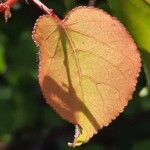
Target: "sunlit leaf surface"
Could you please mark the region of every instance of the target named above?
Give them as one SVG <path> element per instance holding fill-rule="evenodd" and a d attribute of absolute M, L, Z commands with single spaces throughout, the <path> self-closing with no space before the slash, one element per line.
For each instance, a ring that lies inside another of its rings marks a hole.
<path fill-rule="evenodd" d="M 135 89 L 137 79 L 140 69 L 140 57 L 137 48 L 129 34 L 120 22 L 115 19 L 102 10 L 89 7 L 79 7 L 71 11 L 62 21 L 47 15 L 42 16 L 38 19 L 34 28 L 33 37 L 34 40 L 39 47 L 40 51 L 39 55 L 40 59 L 39 66 L 39 81 L 43 94 L 46 99 L 47 103 L 51 105 L 61 117 L 76 125 L 76 130 L 74 142 L 68 144 L 71 146 L 78 146 L 88 141 L 100 129 L 106 126 L 122 112 L 124 108 L 132 97 L 132 94 Z"/>

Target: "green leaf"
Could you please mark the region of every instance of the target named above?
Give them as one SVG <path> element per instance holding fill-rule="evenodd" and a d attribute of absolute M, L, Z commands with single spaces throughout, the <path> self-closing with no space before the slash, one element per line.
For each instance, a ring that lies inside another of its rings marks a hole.
<path fill-rule="evenodd" d="M 64 3 L 67 10 L 71 8 L 75 5 L 75 1 L 73 0 L 64 0 Z"/>
<path fill-rule="evenodd" d="M 150 53 L 146 52 L 148 51 L 141 50 L 142 59 L 145 73 L 147 78 L 148 88 L 149 86 L 149 92 L 150 90 Z"/>
<path fill-rule="evenodd" d="M 150 4 L 150 0 L 144 0 L 149 4 Z"/>
<path fill-rule="evenodd" d="M 5 72 L 6 70 L 6 65 L 4 53 L 4 48 L 2 44 L 0 42 L 0 74 Z"/>

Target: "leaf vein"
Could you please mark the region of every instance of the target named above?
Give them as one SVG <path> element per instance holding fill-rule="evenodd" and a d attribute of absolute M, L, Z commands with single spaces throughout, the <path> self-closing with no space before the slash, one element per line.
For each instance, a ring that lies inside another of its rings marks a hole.
<path fill-rule="evenodd" d="M 101 56 L 93 54 L 93 53 L 83 50 L 77 49 L 76 47 L 77 53 L 81 51 L 85 53 L 89 53 L 89 54 L 99 58 L 100 59 L 104 60 L 106 62 L 118 70 L 123 77 L 127 80 L 127 79 L 124 75 L 122 71 L 115 65 L 113 64 L 109 61 Z"/>
<path fill-rule="evenodd" d="M 98 41 L 95 37 L 88 35 L 76 30 L 70 28 L 66 28 L 69 30 L 73 32 L 77 33 L 86 37 L 90 38 L 99 43 L 100 42 L 105 45 L 111 49 L 115 49 L 108 44 L 114 43 L 112 42 L 116 42 L 117 41 L 112 41 L 111 43 L 107 44 L 106 42 L 102 41 Z M 122 55 L 131 62 L 131 63 L 134 69 L 134 65 L 131 59 L 129 58 L 121 52 L 119 51 L 121 54 Z"/>

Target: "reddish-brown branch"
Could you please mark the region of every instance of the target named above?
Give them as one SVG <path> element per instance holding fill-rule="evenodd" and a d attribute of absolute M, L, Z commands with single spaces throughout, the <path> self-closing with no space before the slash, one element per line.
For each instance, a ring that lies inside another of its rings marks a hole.
<path fill-rule="evenodd" d="M 6 11 L 12 7 L 17 1 L 18 0 L 7 0 L 6 2 L 2 3 L 0 3 L 0 12 L 6 13 L 4 12 Z"/>
<path fill-rule="evenodd" d="M 11 15 L 10 10 L 12 6 L 13 8 L 13 5 L 15 5 L 17 1 L 18 0 L 6 0 L 6 2 L 2 3 L 0 3 L 0 12 L 4 13 L 5 15 L 5 19 L 7 22 L 7 19 L 11 17 Z"/>
<path fill-rule="evenodd" d="M 12 6 L 16 4 L 18 0 L 6 0 L 6 2 L 2 3 L 0 3 L 0 12 L 4 13 L 5 14 L 5 18 L 7 22 L 7 19 L 11 17 L 11 15 L 10 10 Z M 51 16 L 57 20 L 60 21 L 60 19 L 54 14 L 52 9 L 50 9 L 43 4 L 40 0 L 29 0 L 32 1 L 34 3 L 47 14 Z"/>
<path fill-rule="evenodd" d="M 57 20 L 60 21 L 60 20 L 55 14 L 52 9 L 50 9 L 46 6 L 39 0 L 32 0 L 35 4 L 47 14 L 51 16 Z"/>

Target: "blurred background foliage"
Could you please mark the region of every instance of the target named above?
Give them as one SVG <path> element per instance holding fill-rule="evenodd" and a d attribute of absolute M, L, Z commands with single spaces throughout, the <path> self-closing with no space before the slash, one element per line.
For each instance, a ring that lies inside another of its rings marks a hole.
<path fill-rule="evenodd" d="M 72 141 L 74 129 L 73 125 L 70 124 L 61 119 L 45 102 L 40 90 L 37 77 L 38 71 L 38 49 L 34 44 L 31 37 L 32 30 L 35 20 L 44 13 L 32 3 L 27 4 L 23 2 L 15 5 L 12 11 L 12 17 L 6 24 L 2 15 L 0 17 L 0 150 L 8 149 L 9 150 L 70 150 L 67 146 L 67 141 Z M 150 85 L 150 0 L 97 0 L 95 6 L 103 9 L 112 15 L 117 17 L 128 29 L 128 30 L 132 35 L 140 50 L 143 66 L 138 82 L 137 87 L 132 100 L 121 115 L 107 127 L 94 136 L 90 142 L 80 147 L 74 149 L 81 150 L 150 150 L 150 97 L 149 93 Z M 86 5 L 88 4 L 88 0 L 42 0 L 47 6 L 53 9 L 60 18 L 63 18 L 65 14 L 75 6 Z"/>

